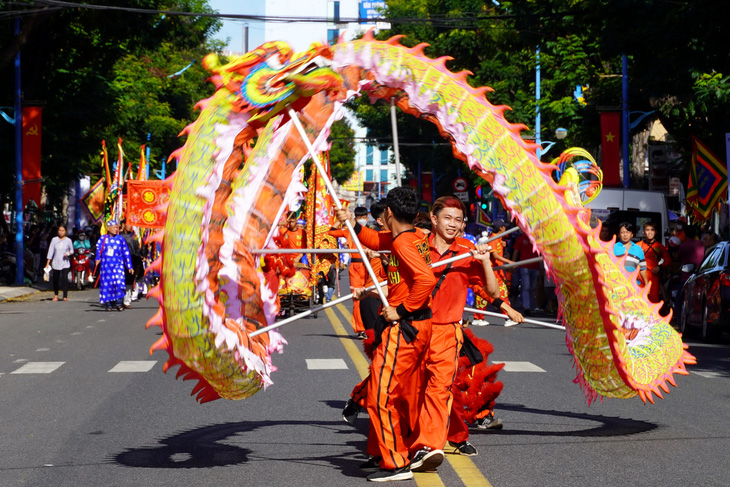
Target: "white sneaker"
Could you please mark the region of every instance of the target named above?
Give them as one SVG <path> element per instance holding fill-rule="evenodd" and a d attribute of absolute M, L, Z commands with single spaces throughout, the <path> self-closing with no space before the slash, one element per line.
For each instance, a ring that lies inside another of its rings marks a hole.
<path fill-rule="evenodd" d="M 506 321 L 505 319 L 504 325 L 505 327 L 509 327 L 518 325 L 519 323 L 513 320 L 509 319 L 507 319 Z"/>
<path fill-rule="evenodd" d="M 485 320 L 473 320 L 471 323 L 472 326 L 488 326 L 489 324 L 489 322 Z"/>

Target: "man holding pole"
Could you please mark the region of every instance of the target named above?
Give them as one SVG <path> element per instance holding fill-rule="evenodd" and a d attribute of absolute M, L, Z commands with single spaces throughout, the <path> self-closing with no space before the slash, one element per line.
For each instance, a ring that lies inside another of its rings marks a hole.
<path fill-rule="evenodd" d="M 491 298 L 499 297 L 499 286 L 492 267 L 488 245 L 474 245 L 466 239 L 456 237 L 462 228 L 466 212 L 463 202 L 452 196 L 445 196 L 437 199 L 433 204 L 431 212 L 432 233 L 429 237 L 429 246 L 431 258 L 434 263 L 462 254 L 473 254 L 473 257 L 433 269 L 438 281 L 432 293 L 432 332 L 421 371 L 422 379 L 414 382 L 417 397 L 409 399 L 408 404 L 416 403 L 420 405 L 417 414 L 417 421 L 412 440 L 412 450 L 418 450 L 411 468 L 418 472 L 422 466 L 418 457 L 424 457 L 432 449 L 442 450 L 446 444 L 449 418 L 453 400 L 452 388 L 463 343 L 463 333 L 461 322 L 469 285 L 477 285 L 485 289 Z M 466 453 L 476 454 L 474 447 L 464 440 L 460 450 L 465 449 Z"/>
<path fill-rule="evenodd" d="M 387 194 L 384 220 L 390 231 L 379 233 L 356 223 L 355 231 L 364 245 L 375 250 L 392 250 L 387 270 L 388 282 L 388 304 L 381 313 L 388 325 L 375 336 L 381 339 L 373 356 L 367 399 L 367 406 L 372 425 L 370 430 L 380 454 L 380 470 L 370 475 L 367 480 L 379 482 L 414 478 L 410 468 L 411 460 L 404 439 L 400 422 L 402 412 L 398 406 L 404 399 L 404 389 L 414 370 L 420 368 L 431 334 L 431 312 L 429 305 L 432 291 L 437 281 L 429 266 L 430 256 L 427 238 L 421 230 L 413 228 L 413 224 L 418 208 L 418 199 L 412 188 L 398 187 Z M 426 463 L 432 458 L 440 464 L 443 459 L 443 451 L 437 450 L 429 453 Z M 339 210 L 336 217 L 344 223 L 352 214 L 346 210 Z"/>

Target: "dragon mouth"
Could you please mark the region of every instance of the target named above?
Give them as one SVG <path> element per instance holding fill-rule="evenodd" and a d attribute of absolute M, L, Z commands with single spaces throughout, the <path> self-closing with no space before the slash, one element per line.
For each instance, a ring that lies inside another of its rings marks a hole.
<path fill-rule="evenodd" d="M 303 76 L 307 76 L 322 68 L 331 67 L 331 61 L 325 57 L 320 55 L 313 58 L 296 61 L 287 66 L 283 65 L 276 54 L 267 58 L 266 63 L 270 68 L 279 72 L 264 82 L 267 89 L 275 90 L 285 88 L 287 84 L 294 83 Z"/>

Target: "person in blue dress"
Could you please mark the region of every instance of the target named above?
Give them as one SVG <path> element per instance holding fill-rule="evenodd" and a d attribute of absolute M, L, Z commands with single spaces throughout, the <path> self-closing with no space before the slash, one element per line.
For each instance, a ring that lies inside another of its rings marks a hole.
<path fill-rule="evenodd" d="M 626 222 L 620 224 L 619 229 L 618 239 L 613 248 L 614 255 L 617 257 L 622 257 L 626 254 L 626 259 L 624 265 L 626 271 L 633 273 L 638 267 L 641 280 L 637 278 L 637 284 L 641 286 L 647 282 L 647 267 L 644 253 L 641 247 L 632 241 L 634 234 L 633 224 Z"/>
<path fill-rule="evenodd" d="M 108 220 L 107 225 L 108 234 L 102 236 L 97 243 L 95 260 L 97 265 L 101 265 L 100 284 L 100 301 L 105 307 L 108 312 L 114 308 L 120 311 L 124 311 L 123 300 L 126 292 L 125 279 L 125 268 L 130 275 L 133 271 L 130 252 L 125 239 L 119 235 L 119 223 L 115 220 Z"/>

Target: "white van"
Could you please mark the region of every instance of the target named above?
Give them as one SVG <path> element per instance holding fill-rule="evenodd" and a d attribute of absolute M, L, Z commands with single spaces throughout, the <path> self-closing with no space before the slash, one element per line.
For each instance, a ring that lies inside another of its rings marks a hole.
<path fill-rule="evenodd" d="M 669 223 L 666 202 L 664 193 L 651 191 L 613 188 L 603 188 L 596 198 L 585 206 L 592 210 L 592 220 L 597 218 L 602 221 L 604 225 L 608 225 L 613 233 L 618 233 L 618 226 L 623 222 L 628 222 L 635 226 L 635 241 L 643 239 L 643 224 L 651 220 L 657 227 L 657 239 L 664 243 L 669 237 Z"/>

